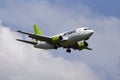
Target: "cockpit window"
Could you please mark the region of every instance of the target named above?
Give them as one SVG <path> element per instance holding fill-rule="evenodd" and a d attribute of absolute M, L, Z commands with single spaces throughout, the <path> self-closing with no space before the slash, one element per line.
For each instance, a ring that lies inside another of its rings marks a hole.
<path fill-rule="evenodd" d="M 85 29 L 83 30 L 87 30 L 89 29 Z"/>

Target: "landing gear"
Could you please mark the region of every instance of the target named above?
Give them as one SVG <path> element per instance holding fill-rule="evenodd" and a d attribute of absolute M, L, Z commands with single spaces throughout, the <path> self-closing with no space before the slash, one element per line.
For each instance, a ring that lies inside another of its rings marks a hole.
<path fill-rule="evenodd" d="M 69 49 L 67 49 L 66 52 L 71 53 L 71 50 Z"/>
<path fill-rule="evenodd" d="M 54 49 L 58 49 L 61 45 L 58 43 L 54 46 Z"/>
<path fill-rule="evenodd" d="M 57 49 L 59 47 L 55 46 L 54 45 L 54 49 Z"/>

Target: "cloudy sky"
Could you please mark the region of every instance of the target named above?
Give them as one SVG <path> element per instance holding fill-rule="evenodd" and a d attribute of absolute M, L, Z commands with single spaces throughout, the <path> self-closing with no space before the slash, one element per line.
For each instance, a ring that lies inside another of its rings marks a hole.
<path fill-rule="evenodd" d="M 120 41 L 120 36 L 119 38 L 120 30 L 120 9 L 119 11 L 120 4 L 119 6 L 120 1 L 118 0 L 90 0 L 92 1 L 86 0 L 19 0 L 21 1 L 13 0 L 1 0 L 0 3 L 0 80 L 56 80 L 110 80 L 120 80 Z M 22 30 L 27 31 L 32 33 L 33 31 L 33 27 L 32 27 L 34 23 L 37 23 L 43 32 L 44 35 L 51 36 L 61 32 L 84 26 L 88 26 L 89 27 L 95 31 L 94 35 L 88 40 L 89 44 L 89 46 L 93 48 L 93 50 L 91 51 L 84 50 L 79 52 L 80 51 L 72 51 L 72 53 L 70 54 L 66 54 L 65 49 L 51 50 L 45 50 L 37 49 L 33 48 L 33 46 L 18 42 L 14 39 L 19 38 L 26 38 L 21 35 L 15 32 L 18 30 Z"/>

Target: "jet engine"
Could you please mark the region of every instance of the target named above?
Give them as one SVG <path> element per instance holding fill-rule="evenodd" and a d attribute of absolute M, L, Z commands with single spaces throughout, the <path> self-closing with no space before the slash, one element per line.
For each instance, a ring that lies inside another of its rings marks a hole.
<path fill-rule="evenodd" d="M 88 43 L 84 41 L 77 43 L 77 49 L 81 50 L 87 47 L 88 47 Z"/>
<path fill-rule="evenodd" d="M 52 41 L 55 42 L 62 41 L 63 39 L 63 37 L 61 36 L 54 36 L 53 38 L 52 36 Z"/>
<path fill-rule="evenodd" d="M 55 36 L 53 37 L 52 38 L 52 44 L 54 44 L 54 48 L 56 49 L 62 45 L 58 44 L 61 43 L 59 42 L 63 40 L 63 37 L 61 36 Z"/>

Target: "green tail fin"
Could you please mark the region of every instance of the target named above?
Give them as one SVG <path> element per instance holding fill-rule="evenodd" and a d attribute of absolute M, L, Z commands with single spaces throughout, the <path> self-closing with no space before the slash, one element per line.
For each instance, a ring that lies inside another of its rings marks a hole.
<path fill-rule="evenodd" d="M 34 24 L 34 34 L 41 36 L 42 36 L 42 33 L 37 24 Z M 36 40 L 36 42 L 39 42 L 41 40 Z"/>

